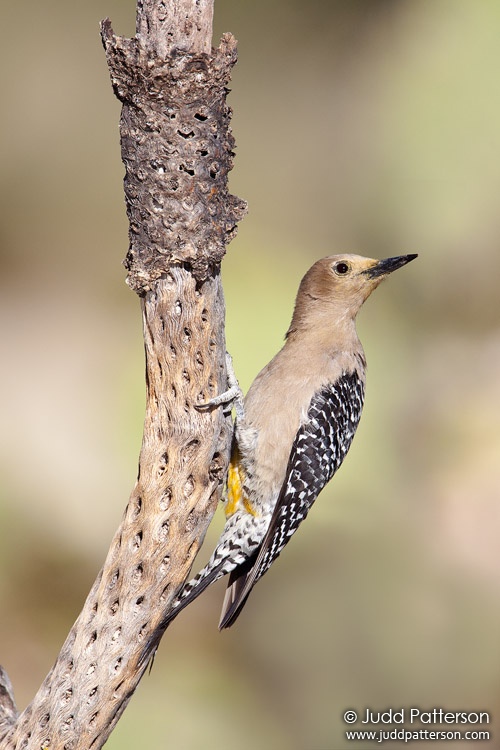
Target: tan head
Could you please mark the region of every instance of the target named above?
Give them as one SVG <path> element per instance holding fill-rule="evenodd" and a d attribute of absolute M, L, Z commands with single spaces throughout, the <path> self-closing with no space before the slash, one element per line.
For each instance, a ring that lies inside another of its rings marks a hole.
<path fill-rule="evenodd" d="M 344 323 L 353 323 L 357 314 L 363 303 L 384 278 L 394 271 L 416 258 L 416 254 L 407 255 L 378 260 L 351 254 L 343 254 L 325 257 L 314 264 L 302 279 L 297 295 L 293 317 L 287 336 L 298 330 L 314 328 L 320 325 L 340 325 Z"/>

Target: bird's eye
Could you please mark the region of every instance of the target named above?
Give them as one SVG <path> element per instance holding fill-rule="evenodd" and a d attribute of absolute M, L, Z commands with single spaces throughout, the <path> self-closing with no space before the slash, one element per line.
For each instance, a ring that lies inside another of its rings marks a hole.
<path fill-rule="evenodd" d="M 345 275 L 349 272 L 350 268 L 348 263 L 347 263 L 343 261 L 336 263 L 334 266 L 334 270 L 336 274 L 341 275 Z"/>

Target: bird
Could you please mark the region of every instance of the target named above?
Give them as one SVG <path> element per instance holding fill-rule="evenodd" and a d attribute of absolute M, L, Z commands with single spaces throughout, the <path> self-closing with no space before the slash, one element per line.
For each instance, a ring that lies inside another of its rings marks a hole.
<path fill-rule="evenodd" d="M 267 572 L 304 519 L 321 491 L 341 465 L 350 447 L 361 416 L 364 401 L 366 361 L 364 351 L 356 331 L 356 316 L 365 301 L 384 278 L 416 258 L 416 253 L 379 260 L 352 254 L 341 254 L 321 258 L 307 271 L 299 286 L 291 322 L 282 348 L 260 372 L 244 398 L 228 357 L 228 390 L 202 406 L 215 409 L 222 404 L 234 405 L 236 417 L 226 485 L 225 526 L 207 565 L 183 587 L 159 626 L 161 633 L 177 615 L 212 583 L 226 574 L 229 578 L 219 625 L 220 629 L 228 628 L 236 621 L 257 581 Z M 146 644 L 144 655 L 150 655 L 157 642 Z"/>

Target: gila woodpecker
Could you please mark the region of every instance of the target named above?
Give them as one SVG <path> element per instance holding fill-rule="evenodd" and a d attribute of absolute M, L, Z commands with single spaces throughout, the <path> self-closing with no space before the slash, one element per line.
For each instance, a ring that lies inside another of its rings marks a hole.
<path fill-rule="evenodd" d="M 282 349 L 257 376 L 243 400 L 233 375 L 229 380 L 230 390 L 208 403 L 210 407 L 236 399 L 236 419 L 231 460 L 228 471 L 224 529 L 210 560 L 197 576 L 185 584 L 171 610 L 161 624 L 160 631 L 210 584 L 226 574 L 230 576 L 219 627 L 226 628 L 235 622 L 256 582 L 264 575 L 304 519 L 318 495 L 340 466 L 349 449 L 361 415 L 365 386 L 365 355 L 355 328 L 356 315 L 366 299 L 386 276 L 415 258 L 414 254 L 378 260 L 347 254 L 326 257 L 315 263 L 301 281 L 290 326 Z M 149 657 L 156 647 L 157 639 L 144 647 L 143 658 Z"/>

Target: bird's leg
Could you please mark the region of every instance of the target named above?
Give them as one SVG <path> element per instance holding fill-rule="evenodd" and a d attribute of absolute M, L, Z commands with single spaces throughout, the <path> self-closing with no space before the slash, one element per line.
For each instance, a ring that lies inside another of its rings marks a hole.
<path fill-rule="evenodd" d="M 234 371 L 231 355 L 226 351 L 226 359 L 227 381 L 228 389 L 222 393 L 206 402 L 197 405 L 197 409 L 207 409 L 214 408 L 221 405 L 229 405 L 230 409 L 234 406 L 237 419 L 243 419 L 244 415 L 244 410 L 243 395 Z"/>

